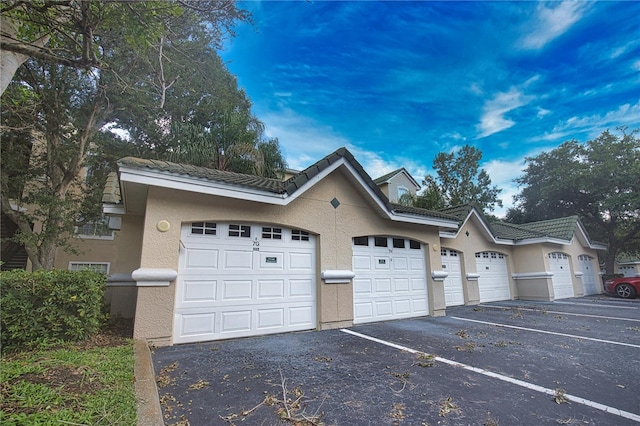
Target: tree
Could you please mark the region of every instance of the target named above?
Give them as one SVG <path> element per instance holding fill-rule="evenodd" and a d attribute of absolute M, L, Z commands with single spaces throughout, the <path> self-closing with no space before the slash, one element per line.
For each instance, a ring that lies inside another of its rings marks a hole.
<path fill-rule="evenodd" d="M 101 131 L 103 126 L 135 111 L 150 111 L 156 115 L 137 115 L 162 124 L 162 111 L 168 92 L 177 80 L 189 76 L 189 67 L 182 67 L 183 74 L 166 78 L 164 46 L 183 42 L 190 37 L 199 37 L 200 46 L 207 45 L 210 53 L 219 44 L 222 35 L 234 21 L 248 18 L 246 13 L 236 9 L 233 2 L 190 2 L 36 1 L 32 2 L 12 1 L 1 4 L 2 20 L 12 22 L 9 31 L 3 25 L 1 45 L 3 60 L 7 52 L 23 55 L 2 96 L 2 193 L 0 209 L 20 228 L 15 239 L 24 245 L 34 270 L 53 268 L 57 247 L 69 248 L 68 239 L 79 219 L 88 217 L 81 208 L 89 206 L 87 194 L 95 194 L 95 181 L 81 179 L 90 152 L 114 137 Z M 188 64 L 199 59 L 187 55 L 187 50 L 175 49 L 183 55 L 180 62 Z M 46 48 L 30 42 L 46 37 Z M 149 81 L 140 81 L 139 76 L 152 76 Z M 156 62 L 143 61 L 154 55 Z M 94 213 L 99 204 L 93 203 Z"/>
<path fill-rule="evenodd" d="M 463 204 L 474 203 L 484 210 L 494 211 L 496 205 L 502 207 L 502 201 L 497 197 L 502 190 L 495 186 L 491 186 L 491 180 L 487 172 L 483 169 L 479 169 L 479 165 L 482 158 L 482 152 L 477 148 L 466 145 L 454 153 L 438 153 L 433 162 L 433 167 L 436 171 L 438 177 L 426 176 L 422 183 L 426 187 L 423 193 L 417 197 L 416 206 L 433 209 L 438 209 Z"/>
<path fill-rule="evenodd" d="M 626 128 L 619 128 L 619 135 L 606 130 L 596 138 L 583 144 L 575 140 L 567 141 L 554 150 L 526 159 L 527 165 L 523 175 L 515 180 L 522 189 L 516 197 L 516 207 L 508 212 L 507 219 L 512 221 L 527 222 L 576 215 L 580 216 L 592 237 L 609 244 L 605 259 L 607 273 L 612 273 L 616 257 L 621 252 L 640 253 L 640 141 L 637 129 L 628 133 Z"/>
<path fill-rule="evenodd" d="M 4 93 L 18 68 L 29 58 L 35 58 L 42 62 L 87 70 L 96 69 L 110 69 L 111 59 L 104 45 L 116 42 L 121 46 L 131 50 L 139 51 L 141 47 L 154 44 L 167 32 L 167 25 L 179 19 L 200 21 L 215 43 L 214 47 L 218 47 L 224 33 L 233 34 L 233 27 L 237 21 L 248 21 L 249 12 L 236 8 L 234 0 L 212 1 L 182 0 L 174 2 L 164 1 L 116 1 L 112 0 L 90 1 L 66 0 L 53 1 L 45 0 L 5 0 L 0 5 L 0 94 Z M 60 44 L 60 39 L 70 42 Z"/>

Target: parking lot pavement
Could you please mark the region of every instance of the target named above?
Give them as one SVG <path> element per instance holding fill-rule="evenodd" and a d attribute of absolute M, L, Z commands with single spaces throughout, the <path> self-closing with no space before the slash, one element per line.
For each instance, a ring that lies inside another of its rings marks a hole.
<path fill-rule="evenodd" d="M 618 425 L 640 424 L 640 303 L 598 296 L 551 303 L 514 301 L 448 308 L 446 317 L 436 318 L 427 317 L 361 325 L 342 330 L 296 333 L 159 348 L 154 351 L 153 360 L 166 424 L 214 425 L 235 424 L 252 425 L 301 424 L 350 425 L 539 425 L 549 424 Z"/>

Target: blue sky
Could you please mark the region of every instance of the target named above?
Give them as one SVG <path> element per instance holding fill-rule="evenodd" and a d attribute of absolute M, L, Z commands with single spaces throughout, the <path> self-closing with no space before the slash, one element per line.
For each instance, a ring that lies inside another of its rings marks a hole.
<path fill-rule="evenodd" d="M 508 208 L 517 189 L 512 180 L 521 174 L 525 157 L 549 151 L 568 139 L 586 141 L 620 125 L 640 128 L 640 2 L 499 2 L 251 1 L 240 4 L 253 13 L 255 26 L 241 25 L 221 55 L 252 101 L 254 114 L 265 123 L 267 136 L 278 138 L 289 167 L 301 170 L 341 146 L 346 146 L 373 178 L 403 166 L 420 182 L 426 174 L 433 174 L 432 163 L 436 153 L 453 151 L 468 143 L 483 150 L 482 167 L 488 171 L 493 183 L 504 189 L 501 197 Z"/>

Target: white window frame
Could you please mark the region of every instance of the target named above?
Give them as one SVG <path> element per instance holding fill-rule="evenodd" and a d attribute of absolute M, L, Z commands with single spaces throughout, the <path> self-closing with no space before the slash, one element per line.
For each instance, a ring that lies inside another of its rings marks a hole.
<path fill-rule="evenodd" d="M 110 262 L 96 262 L 74 261 L 70 261 L 68 266 L 68 270 L 73 271 L 77 271 L 87 269 L 92 269 L 98 272 L 103 272 L 107 275 L 109 274 Z M 93 266 L 106 266 L 106 271 L 95 269 Z M 72 267 L 77 264 L 76 268 Z M 85 267 L 79 267 L 83 265 Z"/>
<path fill-rule="evenodd" d="M 114 230 L 110 230 L 110 235 L 104 235 L 86 234 L 80 233 L 81 228 L 88 225 L 92 225 L 95 233 L 96 225 L 98 223 L 106 225 L 108 230 L 108 225 L 109 221 L 108 218 L 103 215 L 102 218 L 102 222 L 89 222 L 82 226 L 78 226 L 74 227 L 74 238 L 86 239 L 105 240 L 113 240 L 115 235 Z"/>

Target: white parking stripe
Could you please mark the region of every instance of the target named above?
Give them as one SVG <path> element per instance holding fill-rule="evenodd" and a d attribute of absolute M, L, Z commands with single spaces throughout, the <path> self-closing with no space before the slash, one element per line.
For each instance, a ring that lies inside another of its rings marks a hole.
<path fill-rule="evenodd" d="M 434 360 L 453 366 L 500 380 L 552 396 L 556 396 L 556 391 L 552 389 L 547 388 L 493 372 L 489 371 L 437 356 L 434 356 Z M 562 395 L 570 401 L 587 406 L 637 422 L 640 422 L 640 415 L 622 410 L 593 401 L 572 395 L 568 394 Z M 423 352 L 417 350 L 356 332 L 346 329 L 341 329 L 342 332 L 401 350 L 414 354 Z"/>
<path fill-rule="evenodd" d="M 567 315 L 576 316 L 588 317 L 612 320 L 630 321 L 635 322 L 640 322 L 640 319 L 635 319 L 616 317 L 612 317 L 597 315 L 574 313 L 565 312 L 557 311 L 551 311 L 544 309 L 538 309 L 518 307 L 492 306 L 493 305 L 480 304 L 479 307 L 498 309 L 507 310 L 512 310 L 531 311 L 548 313 L 555 314 Z"/>
<path fill-rule="evenodd" d="M 521 330 L 554 335 L 599 342 L 604 343 L 625 346 L 632 347 L 640 349 L 640 345 L 631 344 L 622 342 L 618 342 L 575 335 L 568 334 L 549 331 L 515 326 L 497 323 L 469 319 L 457 317 L 447 317 L 454 319 L 462 321 L 473 322 L 477 323 Z"/>
<path fill-rule="evenodd" d="M 630 306 L 610 305 L 603 304 L 585 303 L 567 302 L 559 301 L 555 301 L 552 303 L 557 304 L 577 305 L 581 306 L 598 307 L 607 307 L 621 309 L 631 309 L 636 310 L 640 309 L 639 307 Z"/>

